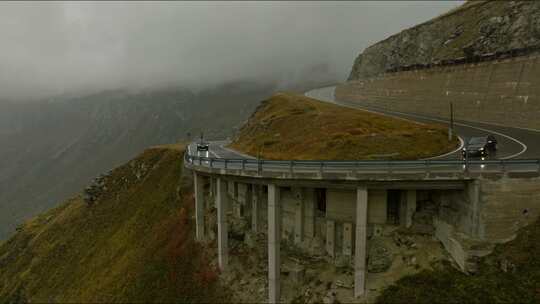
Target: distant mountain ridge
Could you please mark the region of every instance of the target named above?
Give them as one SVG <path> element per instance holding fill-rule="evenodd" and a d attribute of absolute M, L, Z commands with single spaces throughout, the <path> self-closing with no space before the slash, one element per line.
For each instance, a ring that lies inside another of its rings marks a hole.
<path fill-rule="evenodd" d="M 209 138 L 225 138 L 231 135 L 234 127 L 247 118 L 259 101 L 273 92 L 274 86 L 254 83 L 231 83 L 222 86 L 197 92 L 181 88 L 172 88 L 134 92 L 115 90 L 74 98 L 64 98 L 34 103 L 0 103 L 0 193 L 0 241 L 12 232 L 16 225 L 31 216 L 49 208 L 66 199 L 87 185 L 93 177 L 105 172 L 133 157 L 149 146 L 188 140 L 188 132 L 194 137 L 203 132 Z"/>
<path fill-rule="evenodd" d="M 332 83 L 332 75 L 307 75 L 302 82 L 279 83 L 248 81 L 229 82 L 209 88 L 194 90 L 179 86 L 171 86 L 157 89 L 131 90 L 111 90 L 79 96 L 70 94 L 38 102 L 0 102 L 0 242 L 12 233 L 16 226 L 32 216 L 50 208 L 81 190 L 95 177 L 132 158 L 146 148 L 151 146 L 195 139 L 203 132 L 207 139 L 223 139 L 232 136 L 237 128 L 246 120 L 260 102 L 272 94 L 278 87 L 300 92 Z"/>

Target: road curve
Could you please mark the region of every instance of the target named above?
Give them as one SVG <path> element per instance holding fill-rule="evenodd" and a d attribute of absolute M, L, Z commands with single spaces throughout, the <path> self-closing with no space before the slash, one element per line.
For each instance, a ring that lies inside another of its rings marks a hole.
<path fill-rule="evenodd" d="M 465 140 L 473 136 L 480 136 L 488 134 L 495 134 L 498 138 L 499 143 L 498 160 L 479 160 L 461 161 L 459 149 L 436 159 L 413 161 L 278 161 L 258 160 L 251 156 L 227 148 L 228 141 L 216 141 L 210 142 L 208 151 L 198 151 L 196 142 L 191 143 L 188 148 L 185 165 L 191 169 L 215 172 L 219 174 L 245 175 L 249 176 L 265 174 L 292 175 L 299 173 L 312 173 L 317 172 L 316 179 L 320 179 L 323 173 L 338 174 L 344 179 L 359 178 L 367 174 L 383 174 L 386 176 L 394 174 L 421 174 L 423 179 L 426 172 L 430 176 L 438 173 L 455 175 L 459 178 L 470 178 L 469 174 L 503 174 L 510 173 L 540 174 L 540 132 L 536 131 L 471 122 L 456 121 L 456 133 Z M 365 107 L 355 104 L 335 100 L 334 95 L 335 86 L 308 91 L 306 95 L 316 99 L 344 106 L 423 123 L 448 123 L 448 121 L 440 118 Z"/>
<path fill-rule="evenodd" d="M 499 143 L 496 157 L 499 159 L 533 159 L 540 158 L 540 132 L 532 130 L 508 127 L 483 123 L 455 120 L 455 130 L 457 134 L 465 140 L 471 137 L 493 134 L 497 137 Z M 397 112 L 379 108 L 369 107 L 352 102 L 348 102 L 336 100 L 334 93 L 336 87 L 334 86 L 311 90 L 305 93 L 306 96 L 323 101 L 330 102 L 339 105 L 378 113 L 399 118 L 403 118 L 422 123 L 440 123 L 449 124 L 448 119 L 412 113 Z M 460 151 L 456 151 L 440 158 L 442 159 L 456 159 L 460 157 Z"/>
<path fill-rule="evenodd" d="M 455 120 L 455 130 L 458 136 L 466 140 L 471 137 L 489 134 L 494 134 L 499 141 L 498 150 L 496 157 L 499 159 L 540 159 L 540 132 L 532 130 L 508 127 L 483 123 Z M 305 93 L 306 96 L 323 101 L 332 103 L 343 106 L 377 113 L 402 119 L 410 120 L 422 123 L 440 123 L 449 124 L 447 119 L 412 113 L 406 113 L 365 106 L 352 102 L 348 102 L 336 100 L 334 94 L 335 86 L 331 86 L 312 90 Z M 210 142 L 209 151 L 197 151 L 195 142 L 189 146 L 189 154 L 195 156 L 207 157 L 219 159 L 253 159 L 254 157 L 235 151 L 226 147 L 228 143 L 227 141 L 215 141 Z M 449 153 L 433 159 L 460 159 L 461 157 L 459 149 Z"/>

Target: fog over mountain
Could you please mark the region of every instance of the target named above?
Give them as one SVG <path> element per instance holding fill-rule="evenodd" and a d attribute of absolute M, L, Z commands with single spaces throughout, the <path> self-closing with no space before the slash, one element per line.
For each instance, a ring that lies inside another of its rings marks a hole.
<path fill-rule="evenodd" d="M 106 89 L 159 87 L 176 84 L 202 89 L 222 83 L 243 80 L 281 83 L 285 85 L 306 76 L 306 71 L 323 64 L 336 80 L 345 79 L 356 54 L 371 43 L 399 30 L 435 16 L 455 6 L 460 2 L 445 1 L 393 2 L 332 2 L 165 2 L 161 3 L 131 2 L 98 3 L 86 2 L 0 2 L 0 99 L 26 100 L 65 93 L 92 92 Z"/>
<path fill-rule="evenodd" d="M 0 241 L 9 236 L 21 222 L 81 192 L 95 177 L 125 162 L 150 146 L 190 140 L 202 132 L 208 140 L 230 138 L 260 103 L 277 90 L 303 91 L 346 79 L 353 60 L 364 47 L 401 29 L 440 14 L 455 6 L 454 2 L 162 2 L 0 2 Z"/>

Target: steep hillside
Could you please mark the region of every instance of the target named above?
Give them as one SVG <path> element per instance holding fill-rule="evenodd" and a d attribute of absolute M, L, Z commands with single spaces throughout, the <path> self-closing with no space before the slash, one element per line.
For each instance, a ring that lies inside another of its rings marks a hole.
<path fill-rule="evenodd" d="M 48 209 L 77 192 L 98 175 L 132 158 L 143 149 L 149 146 L 186 140 L 189 132 L 193 138 L 203 131 L 208 138 L 223 139 L 232 134 L 233 128 L 249 117 L 259 101 L 273 92 L 273 86 L 253 83 L 233 83 L 197 92 L 179 88 L 136 92 L 120 91 L 111 91 L 80 97 L 62 97 L 47 101 L 32 103 L 0 103 L 0 241 L 12 233 L 16 225 L 31 216 Z"/>
<path fill-rule="evenodd" d="M 465 275 L 449 265 L 440 265 L 433 270 L 427 270 L 415 275 L 403 278 L 385 290 L 378 299 L 378 303 L 480 303 L 540 303 L 540 258 L 540 219 L 533 224 L 522 229 L 515 240 L 503 245 L 499 245 L 492 254 L 481 261 L 478 273 L 470 275 Z"/>
<path fill-rule="evenodd" d="M 204 252 L 193 240 L 192 210 L 193 197 L 189 180 L 182 177 L 183 146 L 175 146 L 149 149 L 137 158 L 114 170 L 104 178 L 104 182 L 94 204 L 88 205 L 78 196 L 56 208 L 42 214 L 22 225 L 14 236 L 0 246 L 0 302 L 37 302 L 41 303 L 62 302 L 83 303 L 106 302 L 219 302 L 227 298 L 223 288 L 218 288 L 217 275 L 208 263 Z"/>
<path fill-rule="evenodd" d="M 253 156 L 260 156 L 266 159 L 305 160 L 322 159 L 326 160 L 369 159 L 418 159 L 443 154 L 457 147 L 457 140 L 448 141 L 446 128 L 438 125 L 428 125 L 334 105 L 299 95 L 280 93 L 263 102 L 245 125 L 241 128 L 230 147 Z"/>
<path fill-rule="evenodd" d="M 437 61 L 497 52 L 503 52 L 514 49 L 540 47 L 540 1 L 469 1 L 461 7 L 427 22 L 403 31 L 369 47 L 356 58 L 348 80 L 365 79 L 382 73 L 390 69 L 407 65 L 432 63 Z"/>

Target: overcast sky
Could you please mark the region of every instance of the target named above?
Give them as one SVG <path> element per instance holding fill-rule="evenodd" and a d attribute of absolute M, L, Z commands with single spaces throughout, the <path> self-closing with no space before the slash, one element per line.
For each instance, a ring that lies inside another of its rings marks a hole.
<path fill-rule="evenodd" d="M 129 2 L 67 2 L 0 2 L 0 98 L 26 98 L 58 94 L 80 90 L 98 90 L 125 87 L 147 87 L 167 85 L 201 86 L 212 85 L 235 80 L 267 80 L 284 81 L 316 65 L 327 64 L 338 79 L 345 80 L 356 55 L 369 45 L 401 30 L 427 20 L 457 6 L 460 2 L 442 1 L 419 1 L 329 2 L 165 2 L 161 3 Z"/>

